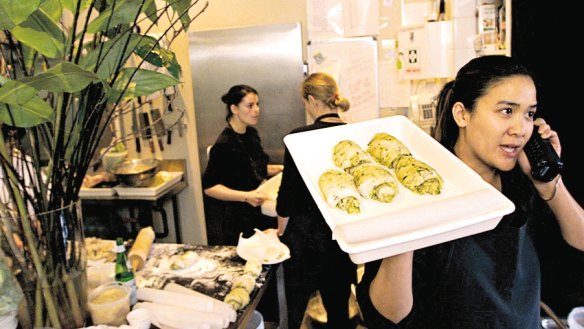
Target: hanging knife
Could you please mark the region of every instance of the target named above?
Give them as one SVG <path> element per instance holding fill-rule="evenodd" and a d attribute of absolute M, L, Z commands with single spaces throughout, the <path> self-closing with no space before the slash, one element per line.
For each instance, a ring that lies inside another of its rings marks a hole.
<path fill-rule="evenodd" d="M 144 133 L 145 138 L 148 139 L 150 150 L 153 154 L 155 153 L 154 142 L 153 143 L 152 132 L 149 117 L 147 112 L 142 112 L 142 125 Z"/>
<path fill-rule="evenodd" d="M 154 130 L 154 134 L 158 142 L 159 147 L 162 152 L 164 149 L 162 138 L 166 132 L 166 131 L 159 109 L 153 107 L 152 101 L 149 101 L 150 116 L 151 120 L 151 124 Z"/>
<path fill-rule="evenodd" d="M 131 111 L 132 121 L 132 133 L 135 137 L 135 144 L 136 152 L 139 153 L 141 152 L 141 144 L 140 139 L 141 133 L 138 121 L 138 112 L 136 108 L 135 103 L 136 102 L 132 101 Z M 141 103 L 139 96 L 138 99 L 139 103 Z"/>

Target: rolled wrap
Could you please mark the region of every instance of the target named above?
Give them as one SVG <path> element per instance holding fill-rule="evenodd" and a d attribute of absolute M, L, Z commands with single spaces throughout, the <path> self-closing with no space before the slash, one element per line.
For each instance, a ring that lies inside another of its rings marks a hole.
<path fill-rule="evenodd" d="M 128 258 L 131 263 L 133 270 L 137 271 L 141 270 L 148 257 L 152 245 L 155 238 L 155 233 L 152 227 L 148 226 L 149 227 L 142 228 L 139 232 L 128 254 Z"/>
<path fill-rule="evenodd" d="M 403 156 L 396 161 L 395 168 L 396 177 L 405 187 L 418 194 L 429 194 L 433 195 L 440 194 L 442 189 L 443 181 L 442 177 L 438 174 L 436 170 L 424 162 L 409 156 Z"/>
<path fill-rule="evenodd" d="M 348 140 L 342 140 L 333 146 L 332 158 L 335 165 L 348 172 L 351 173 L 351 169 L 360 164 L 374 162 L 370 155 L 363 150 L 358 144 L 352 141 Z"/>
<path fill-rule="evenodd" d="M 364 163 L 353 168 L 352 173 L 356 185 L 361 195 L 365 198 L 387 203 L 391 202 L 398 193 L 398 182 L 391 172 L 381 165 L 373 163 Z"/>
<path fill-rule="evenodd" d="M 389 168 L 394 169 L 397 159 L 406 155 L 411 155 L 411 153 L 405 144 L 395 137 L 386 133 L 376 133 L 368 144 L 367 152 L 378 162 Z"/>
<path fill-rule="evenodd" d="M 353 180 L 353 176 L 343 171 L 330 169 L 324 172 L 319 178 L 319 187 L 326 201 L 330 206 L 344 211 L 350 214 L 360 212 L 359 192 L 357 189 Z"/>

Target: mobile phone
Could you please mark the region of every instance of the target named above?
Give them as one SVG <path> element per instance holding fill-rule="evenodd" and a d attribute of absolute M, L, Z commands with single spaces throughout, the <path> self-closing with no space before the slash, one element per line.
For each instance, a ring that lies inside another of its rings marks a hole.
<path fill-rule="evenodd" d="M 531 175 L 536 179 L 543 182 L 548 182 L 554 179 L 559 174 L 560 174 L 563 168 L 563 162 L 555 151 L 549 140 L 541 138 L 540 134 L 535 129 L 524 148 L 526 154 L 531 165 Z"/>

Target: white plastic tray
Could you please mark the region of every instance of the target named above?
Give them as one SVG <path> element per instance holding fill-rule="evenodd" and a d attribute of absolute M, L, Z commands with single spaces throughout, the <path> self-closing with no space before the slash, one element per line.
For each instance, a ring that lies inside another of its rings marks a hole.
<path fill-rule="evenodd" d="M 341 248 L 349 254 L 356 264 L 385 257 L 489 230 L 495 227 L 502 216 L 514 210 L 514 204 L 498 191 L 480 178 L 481 177 L 430 136 L 404 116 L 395 116 L 287 135 L 284 140 L 310 192 Z M 413 156 L 429 164 L 445 179 L 441 195 L 417 195 L 400 185 L 399 193 L 390 204 L 361 199 L 361 212 L 357 214 L 349 214 L 329 206 L 321 195 L 318 185 L 318 178 L 325 170 L 335 167 L 332 161 L 332 148 L 339 140 L 348 139 L 355 141 L 365 150 L 374 133 L 385 132 L 396 137 L 407 145 Z"/>

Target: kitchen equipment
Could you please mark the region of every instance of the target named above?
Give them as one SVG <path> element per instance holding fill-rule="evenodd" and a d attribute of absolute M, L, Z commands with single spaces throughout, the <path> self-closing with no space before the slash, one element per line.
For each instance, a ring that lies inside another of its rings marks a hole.
<path fill-rule="evenodd" d="M 124 185 L 132 187 L 145 187 L 150 185 L 153 181 L 159 167 L 160 161 L 156 159 L 133 159 L 124 161 L 113 168 L 112 172 L 116 178 Z"/>

